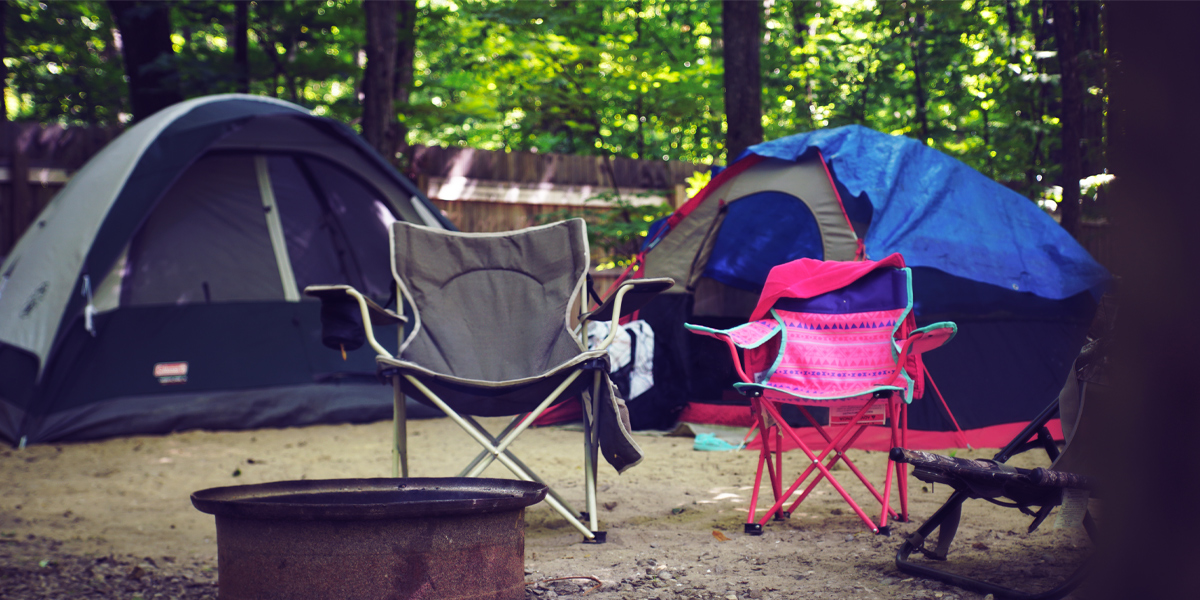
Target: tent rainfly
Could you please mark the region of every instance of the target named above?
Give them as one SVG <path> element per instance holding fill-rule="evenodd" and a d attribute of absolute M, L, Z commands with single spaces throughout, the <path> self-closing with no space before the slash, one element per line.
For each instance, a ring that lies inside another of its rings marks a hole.
<path fill-rule="evenodd" d="M 682 332 L 683 320 L 722 328 L 746 321 L 772 267 L 801 258 L 848 261 L 900 253 L 913 271 L 914 309 L 919 327 L 938 321 L 956 321 L 960 330 L 951 345 L 924 358 L 964 436 L 931 391 L 911 406 L 909 444 L 912 448 L 943 448 L 969 443 L 976 446 L 1003 445 L 1056 396 L 1081 345 L 1110 274 L 1034 203 L 950 157 L 909 138 L 849 126 L 800 134 L 753 146 L 666 220 L 655 225 L 640 256 L 645 277 L 673 277 L 678 284 L 640 312 L 656 333 L 655 392 L 641 405 L 629 403 L 636 426 L 668 427 L 676 420 L 735 423 L 748 413 L 730 387 L 734 374 L 719 367 L 729 363 L 728 352 L 721 343 Z M 879 449 L 886 449 L 886 436 L 879 436 Z"/>
<path fill-rule="evenodd" d="M 390 222 L 402 220 L 434 227 L 454 228 L 417 189 L 345 126 L 284 101 L 245 95 L 219 95 L 193 99 L 167 108 L 129 129 L 91 159 L 47 206 L 0 267 L 0 439 L 22 444 L 201 428 L 232 429 L 380 419 L 390 415 L 391 391 L 374 382 L 374 353 L 360 349 L 343 358 L 320 345 L 319 303 L 305 300 L 298 291 L 312 283 L 348 282 L 381 302 L 392 293 L 387 233 Z"/>

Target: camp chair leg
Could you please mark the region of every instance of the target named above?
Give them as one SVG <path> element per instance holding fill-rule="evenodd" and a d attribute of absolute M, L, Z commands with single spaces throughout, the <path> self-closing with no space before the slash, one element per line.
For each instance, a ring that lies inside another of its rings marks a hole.
<path fill-rule="evenodd" d="M 781 427 L 759 408 L 755 408 L 764 400 L 755 397 L 751 398 L 752 408 L 758 420 L 758 427 L 763 446 L 760 450 L 759 462 L 745 527 L 745 532 L 754 535 L 761 535 L 762 525 L 755 522 L 757 518 L 757 506 L 765 465 L 774 498 L 777 502 L 785 497 L 782 493 L 782 471 L 783 441 Z M 790 517 L 790 511 L 775 510 L 764 513 L 763 524 L 767 519 L 784 520 Z"/>
<path fill-rule="evenodd" d="M 579 376 L 582 371 L 574 371 L 535 410 L 530 412 L 531 417 L 522 421 L 498 444 L 493 444 L 488 435 L 482 433 L 466 419 L 451 408 L 436 394 L 415 377 L 411 375 L 404 375 L 405 379 L 439 408 L 489 453 L 489 457 L 474 467 L 475 476 L 494 461 L 498 461 L 520 479 L 527 481 L 536 481 L 533 477 L 506 453 L 507 446 Z M 598 537 L 582 523 L 573 513 L 552 495 L 547 495 L 545 501 L 574 527 L 580 531 L 588 541 Z"/>
<path fill-rule="evenodd" d="M 599 440 L 598 434 L 600 387 L 602 383 L 602 374 L 598 371 L 594 372 L 593 392 L 589 401 L 584 403 L 584 430 L 585 503 L 589 529 L 594 532 L 598 530 L 598 514 L 596 498 L 597 470 Z"/>
<path fill-rule="evenodd" d="M 895 471 L 889 454 L 885 470 L 885 476 L 880 523 L 880 532 L 886 535 L 890 535 L 890 528 L 887 523 L 889 515 L 890 503 L 893 480 Z M 898 441 L 897 415 L 898 409 L 895 405 L 894 394 L 890 394 L 886 400 L 885 411 L 886 419 L 890 424 L 890 440 L 893 445 Z"/>
<path fill-rule="evenodd" d="M 878 533 L 878 528 L 826 468 L 822 462 L 833 446 L 825 450 L 819 459 L 792 429 L 784 427 L 783 431 L 804 453 L 812 463 L 806 472 L 810 472 L 815 467 L 833 486 L 859 517 L 873 532 Z M 778 421 L 783 422 L 782 418 L 772 403 L 764 401 L 763 406 L 770 416 Z M 768 514 L 778 510 L 786 499 L 786 495 L 772 507 Z M 785 494 L 790 494 L 804 481 L 801 477 Z M 840 438 L 848 431 L 844 428 L 835 441 L 840 442 Z M 856 421 L 862 417 L 860 413 L 855 419 Z"/>
<path fill-rule="evenodd" d="M 775 424 L 773 428 L 775 441 L 775 459 L 774 468 L 771 470 L 771 463 L 768 462 L 773 493 L 778 500 L 783 491 L 783 469 L 782 464 L 784 452 L 782 431 L 779 425 Z"/>
<path fill-rule="evenodd" d="M 409 477 L 407 444 L 407 425 L 405 397 L 400 388 L 399 374 L 392 374 L 393 394 L 393 452 L 392 477 Z"/>
<path fill-rule="evenodd" d="M 891 461 L 889 452 L 889 460 L 896 472 L 901 509 L 900 515 L 895 519 L 900 522 L 908 522 L 908 473 L 907 466 L 903 463 Z M 892 447 L 906 447 L 907 418 L 908 405 L 901 396 L 898 403 L 896 424 L 893 420 L 893 438 L 900 444 Z"/>
<path fill-rule="evenodd" d="M 752 492 L 746 524 L 746 533 L 753 535 L 761 535 L 761 527 L 755 523 L 761 483 L 765 465 L 767 469 L 773 493 L 777 499 L 780 491 L 779 472 L 771 461 L 773 452 L 771 448 L 773 434 L 778 435 L 777 429 L 769 423 L 762 410 L 754 405 L 762 401 L 757 398 L 751 398 L 752 408 L 758 420 L 760 435 L 762 441 L 754 485 Z M 776 444 L 774 452 L 778 458 L 782 453 L 780 447 Z"/>

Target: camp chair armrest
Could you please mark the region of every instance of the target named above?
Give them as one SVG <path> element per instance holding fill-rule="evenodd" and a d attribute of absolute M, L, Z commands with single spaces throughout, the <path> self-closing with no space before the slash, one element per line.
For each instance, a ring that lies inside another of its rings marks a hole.
<path fill-rule="evenodd" d="M 587 321 L 612 321 L 615 313 L 618 319 L 626 316 L 640 309 L 660 293 L 670 289 L 674 284 L 674 280 L 670 278 L 654 278 L 652 279 L 639 279 L 627 280 L 596 309 L 583 315 L 580 320 Z"/>
<path fill-rule="evenodd" d="M 373 326 L 380 325 L 394 325 L 401 324 L 407 321 L 406 317 L 382 307 L 349 285 L 314 285 L 305 287 L 304 293 L 309 296 L 327 302 L 342 300 L 345 295 L 354 299 L 360 307 L 364 333 L 369 344 L 379 355 L 389 358 L 394 356 L 380 345 L 373 335 Z"/>
<path fill-rule="evenodd" d="M 747 376 L 742 366 L 742 358 L 739 353 L 737 345 L 729 334 L 724 331 L 714 330 L 706 327 L 685 323 L 685 328 L 693 333 L 710 337 L 724 341 L 727 345 L 730 351 L 733 365 L 738 375 L 744 383 L 757 383 L 756 381 Z"/>
<path fill-rule="evenodd" d="M 903 369 L 909 356 L 916 355 L 938 348 L 952 340 L 957 332 L 957 325 L 952 322 L 938 322 L 912 331 L 903 341 L 897 360 L 898 369 Z"/>

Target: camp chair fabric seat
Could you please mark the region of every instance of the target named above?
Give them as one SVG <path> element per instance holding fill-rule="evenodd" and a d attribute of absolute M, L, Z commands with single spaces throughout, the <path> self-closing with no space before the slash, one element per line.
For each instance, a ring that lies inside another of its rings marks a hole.
<path fill-rule="evenodd" d="M 484 449 L 459 476 L 479 476 L 493 461 L 499 461 L 520 479 L 540 481 L 535 472 L 512 453 L 509 445 L 547 408 L 572 397 L 582 397 L 584 408 L 584 465 L 587 511 L 577 512 L 552 488 L 546 500 L 590 541 L 603 541 L 603 532 L 598 530 L 596 503 L 597 460 L 600 454 L 620 473 L 642 461 L 642 452 L 631 436 L 627 410 L 609 378 L 607 349 L 611 336 L 589 350 L 584 339 L 587 321 L 586 278 L 590 260 L 584 221 L 575 219 L 511 232 L 470 234 L 443 231 L 396 221 L 391 227 L 392 269 L 398 292 L 397 314 L 406 314 L 408 326 L 394 355 L 375 340 L 371 326 L 363 329 L 369 343 L 376 349 L 378 372 L 393 384 L 397 398 L 406 395 L 444 412 Z M 632 294 L 635 304 L 672 285 L 671 280 L 647 280 L 622 286 L 606 304 L 605 316 L 622 315 L 625 296 Z M 476 422 L 473 417 L 514 416 L 510 425 L 496 436 Z M 397 414 L 396 456 L 406 476 L 407 451 L 403 446 L 403 415 Z M 362 321 L 376 324 L 365 300 L 359 300 Z M 314 294 L 324 293 L 323 302 L 334 302 L 325 290 L 312 289 Z"/>
<path fill-rule="evenodd" d="M 956 332 L 955 324 L 942 321 L 917 330 L 912 314 L 911 274 L 898 254 L 879 261 L 843 263 L 802 259 L 772 269 L 751 322 L 725 331 L 689 324 L 690 331 L 726 340 L 741 381 L 734 387 L 750 398 L 761 440 L 759 465 L 745 530 L 756 535 L 769 518 L 786 518 L 823 478 L 828 480 L 872 531 L 887 533 L 888 516 L 898 516 L 890 507 L 893 468 L 900 479 L 900 519 L 908 517 L 905 471 L 889 460 L 881 494 L 844 453 L 878 416 L 869 414 L 878 404 L 897 444 L 903 443 L 906 433 L 907 404 L 920 395 L 923 370 L 920 354 L 948 342 Z M 871 520 L 828 470 L 842 460 L 883 507 L 879 522 Z M 818 457 L 779 412 L 783 404 L 795 405 L 827 443 Z M 782 463 L 785 436 L 808 456 L 810 464 L 787 490 L 783 490 Z M 847 410 L 829 423 L 832 434 L 803 406 L 842 407 Z M 765 473 L 769 478 L 775 502 L 761 517 L 757 516 L 758 487 Z M 815 469 L 815 478 L 786 511 L 783 505 Z"/>

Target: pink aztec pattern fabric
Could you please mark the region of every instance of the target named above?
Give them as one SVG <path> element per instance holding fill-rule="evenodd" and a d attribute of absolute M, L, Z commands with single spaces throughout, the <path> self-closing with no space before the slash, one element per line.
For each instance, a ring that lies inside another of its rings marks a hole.
<path fill-rule="evenodd" d="M 847 314 L 820 314 L 777 311 L 786 328 L 787 343 L 777 368 L 765 384 L 807 398 L 848 398 L 862 395 L 881 385 L 905 385 L 898 377 L 893 334 L 904 309 Z M 769 394 L 776 399 L 789 400 L 786 395 Z"/>

